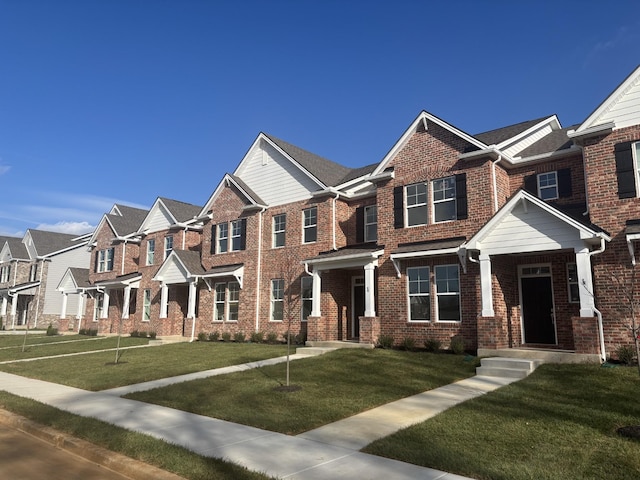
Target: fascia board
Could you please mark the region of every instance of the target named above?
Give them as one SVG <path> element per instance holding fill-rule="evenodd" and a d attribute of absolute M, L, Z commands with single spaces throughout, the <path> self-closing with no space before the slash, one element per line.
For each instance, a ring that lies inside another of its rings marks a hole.
<path fill-rule="evenodd" d="M 323 270 L 335 268 L 344 268 L 361 265 L 365 262 L 372 260 L 378 261 L 376 260 L 384 253 L 383 249 L 377 251 L 364 253 L 360 253 L 338 257 L 331 257 L 324 259 L 312 259 L 304 261 L 301 263 L 311 265 L 319 270 Z"/>
<path fill-rule="evenodd" d="M 454 254 L 458 252 L 461 246 L 442 249 L 428 250 L 391 254 L 390 256 L 391 260 L 396 259 L 417 258 L 429 256 L 445 255 Z"/>
<path fill-rule="evenodd" d="M 575 144 L 570 147 L 566 149 L 562 150 L 535 155 L 527 157 L 513 157 L 511 162 L 513 166 L 520 166 L 524 164 L 530 164 L 538 162 L 543 161 L 562 158 L 579 153 L 583 150 L 581 146 Z"/>
<path fill-rule="evenodd" d="M 540 129 L 546 125 L 550 125 L 553 130 L 557 130 L 561 128 L 560 123 L 556 115 L 553 115 L 517 135 L 506 140 L 496 145 L 497 148 L 501 150 L 516 143 L 522 139 L 530 135 Z"/>

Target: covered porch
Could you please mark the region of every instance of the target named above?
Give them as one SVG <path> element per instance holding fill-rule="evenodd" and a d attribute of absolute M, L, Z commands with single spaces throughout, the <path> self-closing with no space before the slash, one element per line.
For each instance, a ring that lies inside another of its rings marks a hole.
<path fill-rule="evenodd" d="M 5 322 L 5 328 L 10 329 L 23 328 L 28 328 L 30 320 L 32 323 L 31 328 L 37 327 L 37 307 L 33 308 L 33 301 L 37 293 L 40 282 L 31 282 L 0 290 L 1 299 L 0 308 L 0 317 L 9 320 Z M 31 310 L 35 311 L 34 315 L 28 315 Z"/>

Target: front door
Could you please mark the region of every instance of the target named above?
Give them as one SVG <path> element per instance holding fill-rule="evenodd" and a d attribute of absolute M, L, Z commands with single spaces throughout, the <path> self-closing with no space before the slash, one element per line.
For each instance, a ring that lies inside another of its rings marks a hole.
<path fill-rule="evenodd" d="M 556 336 L 555 313 L 553 299 L 552 279 L 550 266 L 544 265 L 540 266 L 520 266 L 520 289 L 522 320 L 523 343 L 532 344 L 549 344 L 553 345 L 557 344 Z"/>
<path fill-rule="evenodd" d="M 359 317 L 364 316 L 365 308 L 365 294 L 364 277 L 353 277 L 352 282 L 352 305 L 351 339 L 359 339 Z"/>

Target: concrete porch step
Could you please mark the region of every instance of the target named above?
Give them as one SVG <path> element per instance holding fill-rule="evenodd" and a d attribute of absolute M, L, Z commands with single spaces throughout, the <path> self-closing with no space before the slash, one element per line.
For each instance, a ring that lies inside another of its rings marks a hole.
<path fill-rule="evenodd" d="M 481 358 L 481 366 L 476 368 L 476 374 L 482 376 L 487 376 L 509 378 L 516 378 L 520 379 L 524 378 L 534 371 L 542 362 L 532 359 L 510 358 L 502 357 Z"/>
<path fill-rule="evenodd" d="M 322 347 L 298 347 L 296 350 L 296 354 L 300 355 L 311 356 L 316 356 L 320 355 L 336 350 L 336 348 Z"/>
<path fill-rule="evenodd" d="M 308 347 L 316 347 L 337 349 L 348 348 L 352 348 L 371 349 L 375 348 L 375 345 L 371 344 L 354 342 L 346 341 L 307 341 L 305 345 Z"/>
<path fill-rule="evenodd" d="M 175 336 L 168 336 L 158 337 L 153 340 L 149 340 L 149 345 L 152 346 L 162 345 L 175 343 L 188 342 L 191 338 L 177 335 Z"/>

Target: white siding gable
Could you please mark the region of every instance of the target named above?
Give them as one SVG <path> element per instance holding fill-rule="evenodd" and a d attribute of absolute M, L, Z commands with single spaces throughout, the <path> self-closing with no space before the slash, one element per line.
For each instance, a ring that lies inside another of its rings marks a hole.
<path fill-rule="evenodd" d="M 12 257 L 11 254 L 9 247 L 7 242 L 6 241 L 0 250 L 0 262 L 3 262 L 10 261 Z"/>
<path fill-rule="evenodd" d="M 188 282 L 188 272 L 179 261 L 176 260 L 175 256 L 171 256 L 163 265 L 154 280 L 161 280 L 165 284 L 178 284 Z"/>
<path fill-rule="evenodd" d="M 159 203 L 156 203 L 151 212 L 150 212 L 141 228 L 143 230 L 148 230 L 148 232 L 154 232 L 166 230 L 174 223 L 174 221 L 169 214 L 164 206 Z"/>
<path fill-rule="evenodd" d="M 545 125 L 544 127 L 538 130 L 532 134 L 527 136 L 505 150 L 504 151 L 507 155 L 512 157 L 526 148 L 535 143 L 553 131 L 551 125 Z"/>
<path fill-rule="evenodd" d="M 74 292 L 77 290 L 77 286 L 74 281 L 72 276 L 67 270 L 67 272 L 62 279 L 59 285 L 58 286 L 58 290 L 66 292 Z"/>
<path fill-rule="evenodd" d="M 27 232 L 22 240 L 28 252 L 30 260 L 37 257 L 37 253 L 34 245 L 32 239 L 30 232 Z"/>
<path fill-rule="evenodd" d="M 266 141 L 262 139 L 254 145 L 234 174 L 243 180 L 252 191 L 259 196 L 262 201 L 271 206 L 289 203 L 310 198 L 312 192 L 319 189 L 319 185 L 298 167 Z"/>
<path fill-rule="evenodd" d="M 611 121 L 615 122 L 616 128 L 622 128 L 640 124 L 640 76 L 635 81 L 628 86 L 624 91 L 619 94 L 602 114 L 594 121 L 594 125 L 603 124 Z"/>
<path fill-rule="evenodd" d="M 62 294 L 57 289 L 60 282 L 69 267 L 73 267 L 86 268 L 90 261 L 90 253 L 83 245 L 79 247 L 50 257 L 51 260 L 48 265 L 47 275 L 45 280 L 46 284 L 44 285 L 45 291 L 43 313 L 48 314 L 60 314 L 62 307 Z M 68 297 L 67 312 L 75 312 L 77 308 L 78 295 L 72 295 Z"/>

